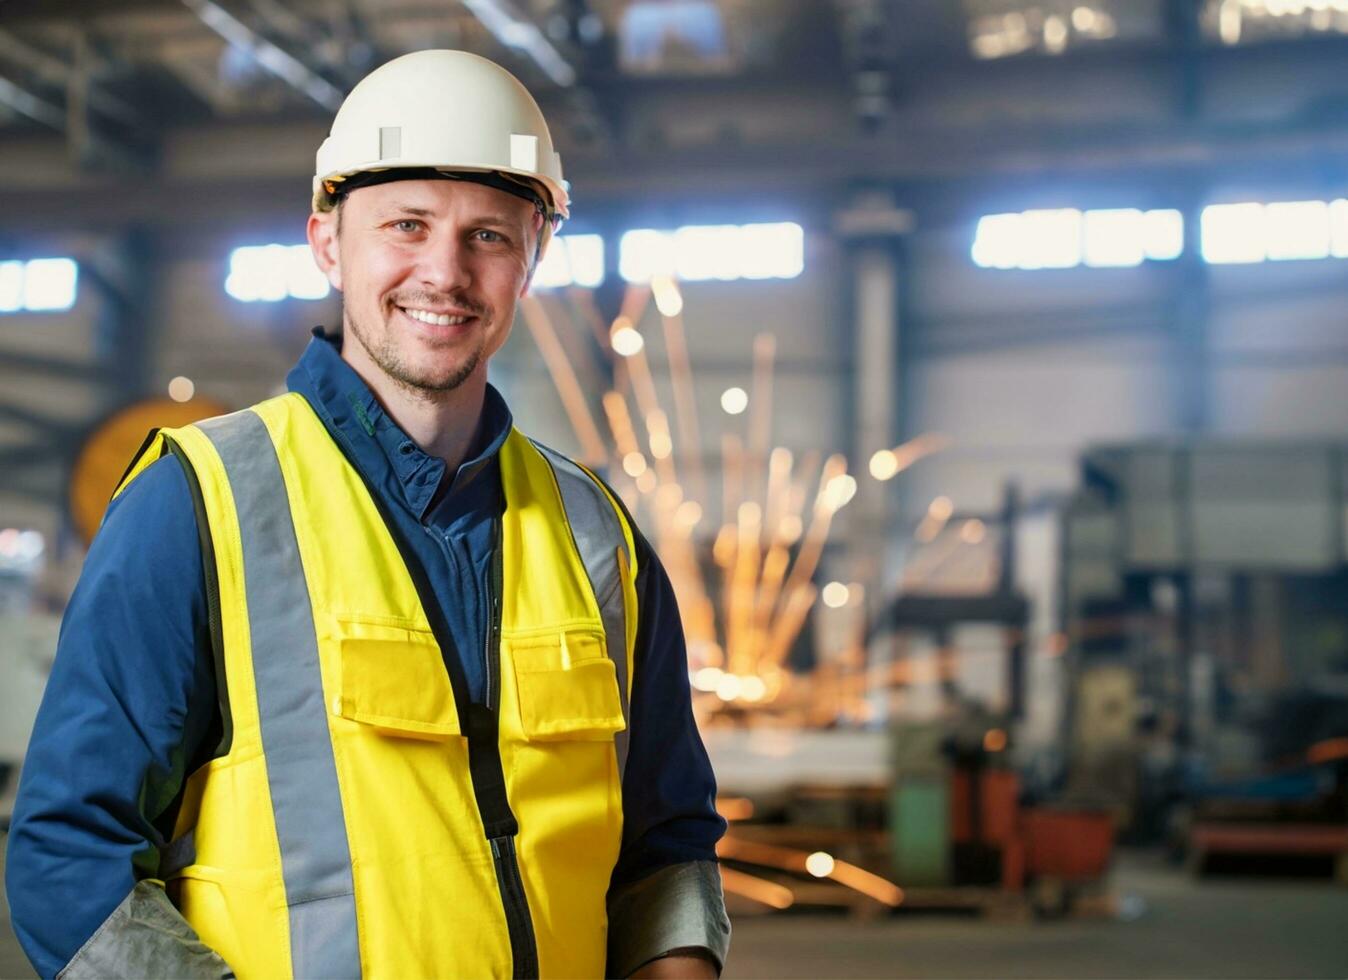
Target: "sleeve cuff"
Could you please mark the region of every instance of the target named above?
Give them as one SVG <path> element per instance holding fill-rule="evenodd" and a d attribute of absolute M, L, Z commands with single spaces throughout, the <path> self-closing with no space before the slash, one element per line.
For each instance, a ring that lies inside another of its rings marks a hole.
<path fill-rule="evenodd" d="M 236 976 L 223 959 L 202 943 L 190 926 L 170 902 L 162 886 L 145 880 L 136 884 L 133 889 L 58 975 L 56 980 L 83 980 L 87 978 L 169 976 L 197 980 L 231 980 Z"/>
<path fill-rule="evenodd" d="M 719 867 L 714 861 L 694 861 L 664 867 L 645 877 L 611 892 L 608 899 L 608 977 L 628 977 L 646 963 L 677 950 L 705 950 L 715 962 L 719 971 L 724 964 L 729 945 L 730 925 L 725 909 Z"/>

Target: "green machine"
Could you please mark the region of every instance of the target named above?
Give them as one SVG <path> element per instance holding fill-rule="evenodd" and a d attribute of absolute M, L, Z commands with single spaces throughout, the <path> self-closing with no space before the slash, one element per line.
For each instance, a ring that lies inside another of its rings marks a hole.
<path fill-rule="evenodd" d="M 893 866 L 897 882 L 906 887 L 932 887 L 948 885 L 951 881 L 950 794 L 949 763 L 942 749 L 950 729 L 945 721 L 898 723 L 892 730 L 891 761 L 893 777 L 889 800 L 889 826 Z"/>

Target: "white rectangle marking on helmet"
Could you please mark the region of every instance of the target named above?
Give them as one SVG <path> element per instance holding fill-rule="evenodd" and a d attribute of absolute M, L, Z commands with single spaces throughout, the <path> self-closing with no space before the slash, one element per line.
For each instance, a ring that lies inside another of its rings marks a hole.
<path fill-rule="evenodd" d="M 510 147 L 511 169 L 538 172 L 538 137 L 530 134 L 512 134 Z"/>
<path fill-rule="evenodd" d="M 401 127 L 381 127 L 379 131 L 380 137 L 380 146 L 379 159 L 386 160 L 397 158 L 402 155 L 401 146 Z"/>

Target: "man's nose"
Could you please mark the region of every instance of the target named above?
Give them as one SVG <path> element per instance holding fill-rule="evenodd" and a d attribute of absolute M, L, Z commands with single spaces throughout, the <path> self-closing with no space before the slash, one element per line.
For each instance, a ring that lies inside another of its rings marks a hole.
<path fill-rule="evenodd" d="M 460 241 L 441 239 L 429 243 L 423 251 L 418 270 L 420 280 L 429 289 L 439 292 L 449 293 L 466 287 L 471 284 L 472 278 L 468 252 Z"/>

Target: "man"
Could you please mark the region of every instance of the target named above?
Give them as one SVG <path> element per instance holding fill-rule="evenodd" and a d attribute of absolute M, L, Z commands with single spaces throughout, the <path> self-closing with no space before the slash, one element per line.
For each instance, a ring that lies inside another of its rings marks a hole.
<path fill-rule="evenodd" d="M 568 198 L 545 122 L 527 91 L 499 66 L 459 51 L 421 51 L 386 64 L 352 90 L 319 153 L 308 236 L 318 264 L 343 297 L 343 338 L 317 335 L 288 378 L 289 393 L 236 414 L 152 437 L 115 496 L 66 615 L 56 661 L 25 764 L 9 846 L 7 878 L 14 928 L 41 976 L 716 976 L 729 940 L 714 852 L 724 825 L 714 810 L 714 780 L 690 712 L 684 645 L 673 594 L 659 563 L 613 495 L 589 471 L 521 436 L 485 374 Z"/>

